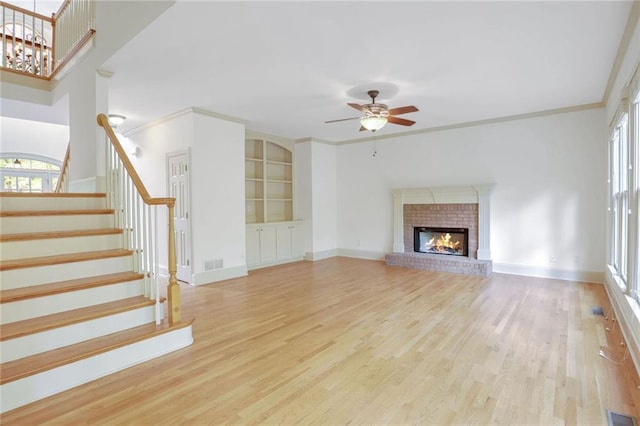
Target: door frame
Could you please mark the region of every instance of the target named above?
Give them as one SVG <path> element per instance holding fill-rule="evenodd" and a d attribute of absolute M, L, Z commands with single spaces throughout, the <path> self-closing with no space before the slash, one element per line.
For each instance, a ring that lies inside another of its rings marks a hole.
<path fill-rule="evenodd" d="M 170 196 L 171 192 L 171 187 L 170 158 L 174 156 L 186 154 L 187 158 L 187 186 L 186 190 L 188 195 L 188 207 L 189 215 L 187 219 L 187 234 L 190 257 L 189 268 L 189 280 L 185 281 L 193 286 L 193 251 L 192 224 L 191 175 L 191 147 L 184 149 L 167 152 L 165 157 L 166 189 L 167 196 Z"/>

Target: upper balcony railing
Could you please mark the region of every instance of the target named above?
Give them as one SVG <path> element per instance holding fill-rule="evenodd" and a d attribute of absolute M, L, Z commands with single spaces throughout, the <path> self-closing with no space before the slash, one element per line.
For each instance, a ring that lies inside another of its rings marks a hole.
<path fill-rule="evenodd" d="M 66 0 L 55 14 L 49 17 L 0 1 L 0 41 L 2 53 L 1 68 L 5 70 L 49 80 L 90 40 L 95 31 L 95 0 Z"/>

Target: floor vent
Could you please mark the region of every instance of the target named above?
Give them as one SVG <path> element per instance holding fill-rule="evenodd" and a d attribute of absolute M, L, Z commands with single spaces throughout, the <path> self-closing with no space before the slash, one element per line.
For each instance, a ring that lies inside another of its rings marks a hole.
<path fill-rule="evenodd" d="M 640 426 L 640 425 L 634 417 L 629 416 L 617 413 L 607 410 L 607 418 L 609 426 Z"/>
<path fill-rule="evenodd" d="M 592 306 L 591 311 L 592 309 L 592 314 L 595 315 L 604 316 L 604 312 L 602 308 L 603 307 L 597 306 Z"/>

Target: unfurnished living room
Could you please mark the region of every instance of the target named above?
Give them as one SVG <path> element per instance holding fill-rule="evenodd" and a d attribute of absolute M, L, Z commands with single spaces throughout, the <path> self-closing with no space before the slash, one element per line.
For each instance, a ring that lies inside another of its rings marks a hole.
<path fill-rule="evenodd" d="M 125 424 L 640 425 L 640 1 L 201 1 L 17 0 L 1 3 L 0 132 L 0 423 L 5 424 Z"/>

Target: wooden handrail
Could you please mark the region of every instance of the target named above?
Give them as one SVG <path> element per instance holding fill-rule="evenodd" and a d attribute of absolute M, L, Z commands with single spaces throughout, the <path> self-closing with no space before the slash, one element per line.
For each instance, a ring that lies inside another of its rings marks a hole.
<path fill-rule="evenodd" d="M 55 62 L 55 44 L 53 45 L 52 50 L 52 64 L 54 68 L 53 72 L 48 76 L 47 80 L 52 80 L 60 70 L 64 68 L 83 47 L 87 43 L 91 40 L 96 31 L 94 29 L 90 29 L 77 44 L 65 57 L 56 67 Z M 55 31 L 55 25 L 54 28 Z"/>
<path fill-rule="evenodd" d="M 158 198 L 151 197 L 139 176 L 122 147 L 110 124 L 106 115 L 101 113 L 97 117 L 98 125 L 102 127 L 106 132 L 107 138 L 112 145 L 141 198 L 146 205 L 166 205 L 168 209 L 168 263 L 169 283 L 167 287 L 168 313 L 170 323 L 176 323 L 181 321 L 181 315 L 180 288 L 177 282 L 177 270 L 175 244 L 174 211 L 175 203 L 175 198 L 168 197 Z"/>
<path fill-rule="evenodd" d="M 121 160 L 127 172 L 131 177 L 138 191 L 146 204 L 155 205 L 160 205 L 165 204 L 168 206 L 174 206 L 175 202 L 175 198 L 155 198 L 151 197 L 135 169 L 130 161 L 108 121 L 108 117 L 104 114 L 100 113 L 97 117 L 98 124 L 103 127 L 109 139 L 113 145 Z"/>
<path fill-rule="evenodd" d="M 55 192 L 57 193 L 61 192 L 62 188 L 63 182 L 68 179 L 68 170 L 70 159 L 70 144 L 69 142 L 64 158 L 63 163 L 60 169 L 61 171 L 60 176 L 56 184 Z"/>
<path fill-rule="evenodd" d="M 20 7 L 7 3 L 3 1 L 0 1 L 0 7 L 3 7 L 14 10 L 17 12 L 22 13 L 26 15 L 38 18 L 48 22 L 52 22 L 52 17 L 48 17 Z"/>

